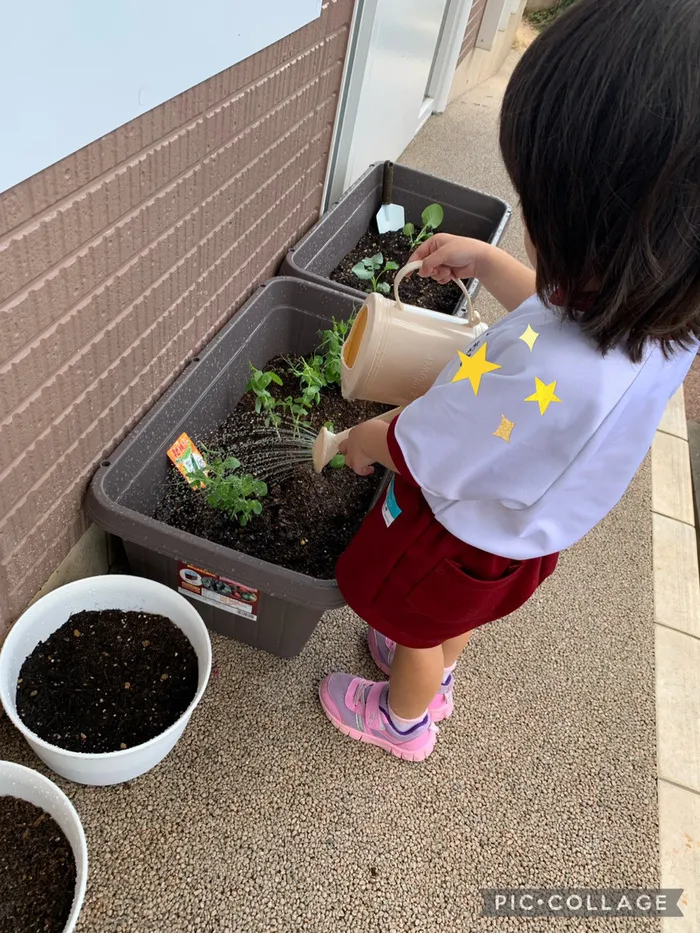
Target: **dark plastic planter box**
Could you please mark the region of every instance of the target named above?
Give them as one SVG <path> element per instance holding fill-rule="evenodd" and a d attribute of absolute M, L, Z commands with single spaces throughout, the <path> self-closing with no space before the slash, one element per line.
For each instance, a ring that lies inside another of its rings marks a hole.
<path fill-rule="evenodd" d="M 344 257 L 353 249 L 371 225 L 381 204 L 383 162 L 369 168 L 285 257 L 280 271 L 282 275 L 297 277 L 332 288 L 361 300 L 366 296 L 364 292 L 330 280 L 330 274 Z M 417 223 L 425 206 L 435 202 L 442 204 L 445 216 L 439 231 L 476 238 L 496 245 L 502 237 L 511 215 L 510 205 L 498 198 L 397 164 L 395 168 L 393 201 L 404 206 L 407 220 Z M 480 285 L 475 278 L 468 283 L 469 295 L 474 298 Z M 462 298 L 455 306 L 453 314 L 461 314 L 466 304 Z"/>
<path fill-rule="evenodd" d="M 236 405 L 244 393 L 249 376 L 249 361 L 260 368 L 279 353 L 304 354 L 316 347 L 318 331 L 330 325 L 332 317 L 349 319 L 357 304 L 350 296 L 297 279 L 279 278 L 265 283 L 191 364 L 96 473 L 87 494 L 86 507 L 89 517 L 100 527 L 123 539 L 132 571 L 178 589 L 204 571 L 259 591 L 256 618 L 194 598 L 194 603 L 209 628 L 282 657 L 292 657 L 303 649 L 324 611 L 345 605 L 335 581 L 314 579 L 187 533 L 151 518 L 170 467 L 165 452 L 183 431 L 195 436 L 218 425 Z"/>

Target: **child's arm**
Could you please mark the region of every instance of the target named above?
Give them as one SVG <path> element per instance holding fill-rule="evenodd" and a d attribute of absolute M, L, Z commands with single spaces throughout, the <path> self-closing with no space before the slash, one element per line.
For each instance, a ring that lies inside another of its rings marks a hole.
<path fill-rule="evenodd" d="M 422 277 L 432 277 L 442 284 L 446 284 L 453 278 L 465 279 L 477 277 L 483 285 L 508 311 L 513 311 L 536 292 L 535 272 L 498 248 L 479 240 L 442 233 L 433 236 L 418 247 L 408 261 L 423 260 L 423 266 L 418 274 Z"/>
<path fill-rule="evenodd" d="M 361 424 L 352 429 L 346 441 L 341 444 L 340 451 L 346 458 L 346 465 L 359 475 L 370 475 L 373 471 L 372 464 L 379 463 L 395 473 L 396 468 L 389 451 L 387 437 L 390 425 L 385 422 L 371 420 Z"/>

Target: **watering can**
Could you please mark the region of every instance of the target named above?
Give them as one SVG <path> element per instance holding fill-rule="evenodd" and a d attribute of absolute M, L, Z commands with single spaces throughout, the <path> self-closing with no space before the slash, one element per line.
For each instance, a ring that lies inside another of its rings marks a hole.
<path fill-rule="evenodd" d="M 399 296 L 399 285 L 406 275 L 419 269 L 423 263 L 418 261 L 405 265 L 394 278 L 394 301 L 377 293 L 370 294 L 357 315 L 343 347 L 341 361 L 341 383 L 343 396 L 347 399 L 359 399 L 401 406 L 405 406 L 426 392 L 449 361 L 487 329 L 474 309 L 464 283 L 460 280 L 455 280 L 466 297 L 469 311 L 466 320 L 402 303 Z"/>
<path fill-rule="evenodd" d="M 422 262 L 417 261 L 403 266 L 394 279 L 394 302 L 377 293 L 370 294 L 357 315 L 343 347 L 341 359 L 341 386 L 345 399 L 360 399 L 399 406 L 373 419 L 390 423 L 405 406 L 424 394 L 433 384 L 440 372 L 459 351 L 463 351 L 488 328 L 473 307 L 465 285 L 461 280 L 455 280 L 465 294 L 469 311 L 466 320 L 401 303 L 398 288 L 405 275 L 420 269 Z M 350 431 L 334 434 L 323 427 L 316 440 L 313 449 L 313 467 L 318 474 L 333 458 Z"/>

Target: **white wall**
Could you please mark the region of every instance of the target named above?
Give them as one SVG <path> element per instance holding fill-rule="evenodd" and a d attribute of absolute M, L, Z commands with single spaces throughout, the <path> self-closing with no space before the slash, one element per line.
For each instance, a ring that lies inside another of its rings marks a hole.
<path fill-rule="evenodd" d="M 0 192 L 145 112 L 297 30 L 320 15 L 322 0 L 189 0 L 6 0 L 0 13 L 3 47 L 0 63 Z"/>

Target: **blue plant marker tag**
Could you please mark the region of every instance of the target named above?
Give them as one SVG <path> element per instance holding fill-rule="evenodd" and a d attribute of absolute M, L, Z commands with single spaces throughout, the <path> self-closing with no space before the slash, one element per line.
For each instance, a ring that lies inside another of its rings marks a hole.
<path fill-rule="evenodd" d="M 396 500 L 394 486 L 394 479 L 392 478 L 386 495 L 384 504 L 382 509 L 382 513 L 386 526 L 389 527 L 396 519 L 401 514 L 401 510 Z"/>

